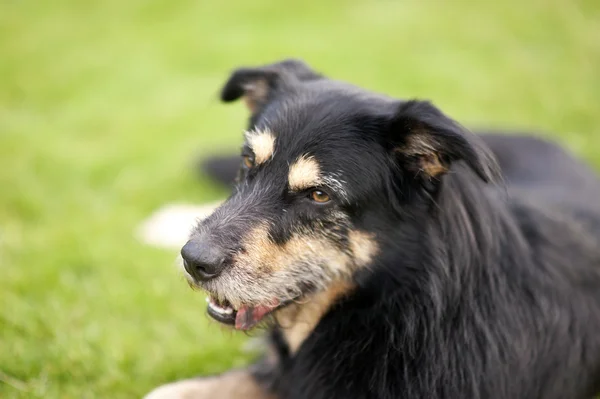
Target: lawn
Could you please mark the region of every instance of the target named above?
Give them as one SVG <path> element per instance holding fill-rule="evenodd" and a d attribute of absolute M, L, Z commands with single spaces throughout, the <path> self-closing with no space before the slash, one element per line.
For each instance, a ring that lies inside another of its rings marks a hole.
<path fill-rule="evenodd" d="M 241 64 L 260 64 L 291 56 L 302 58 L 326 74 L 395 96 L 429 98 L 466 125 L 533 129 L 559 141 L 600 168 L 600 4 L 596 1 L 545 0 L 493 2 L 356 0 L 318 2 L 246 1 L 145 1 L 7 0 L 0 2 L 0 398 L 135 398 L 163 382 L 245 364 L 250 356 L 241 349 L 245 337 L 224 331 L 206 319 L 203 296 L 190 290 L 173 267 L 176 252 L 152 248 L 137 242 L 133 234 L 136 225 L 166 202 L 206 202 L 226 196 L 226 190 L 194 174 L 193 163 L 198 156 L 238 149 L 246 115 L 242 105 L 219 105 L 217 92 L 230 69 Z"/>

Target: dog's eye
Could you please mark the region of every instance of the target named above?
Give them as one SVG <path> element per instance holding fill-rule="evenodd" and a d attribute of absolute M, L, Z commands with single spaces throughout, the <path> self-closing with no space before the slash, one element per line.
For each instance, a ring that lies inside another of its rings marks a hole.
<path fill-rule="evenodd" d="M 252 168 L 255 164 L 255 160 L 254 156 L 250 155 L 245 155 L 241 158 L 243 158 L 243 162 L 244 166 L 248 168 Z"/>
<path fill-rule="evenodd" d="M 330 201 L 330 198 L 328 194 L 320 190 L 314 190 L 310 193 L 310 197 L 314 202 L 321 203 L 326 203 Z"/>

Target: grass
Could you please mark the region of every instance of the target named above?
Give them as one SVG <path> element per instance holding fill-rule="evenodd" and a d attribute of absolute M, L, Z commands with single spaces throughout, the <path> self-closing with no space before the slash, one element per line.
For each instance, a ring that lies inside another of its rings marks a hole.
<path fill-rule="evenodd" d="M 242 106 L 221 106 L 216 95 L 229 70 L 241 64 L 259 64 L 290 56 L 303 58 L 323 73 L 396 96 L 428 98 L 467 125 L 535 129 L 557 139 L 600 168 L 600 73 L 600 7 L 596 1 L 547 0 L 488 2 L 394 1 L 390 0 L 309 2 L 251 1 L 146 1 L 6 0 L 0 3 L 0 398 L 137 398 L 159 383 L 245 364 L 249 357 L 240 350 L 245 337 L 223 332 L 204 317 L 204 299 L 187 288 L 172 266 L 175 253 L 147 247 L 137 242 L 131 232 L 145 216 L 168 201 L 205 202 L 227 194 L 207 180 L 198 181 L 191 166 L 195 156 L 238 149 L 245 113 Z"/>

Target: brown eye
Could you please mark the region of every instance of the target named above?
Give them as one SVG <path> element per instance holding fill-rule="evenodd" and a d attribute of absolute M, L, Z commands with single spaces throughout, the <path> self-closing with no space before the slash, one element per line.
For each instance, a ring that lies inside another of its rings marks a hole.
<path fill-rule="evenodd" d="M 310 196 L 312 200 L 318 203 L 325 203 L 330 201 L 330 199 L 329 195 L 322 191 L 318 190 L 315 190 L 311 192 Z"/>
<path fill-rule="evenodd" d="M 243 162 L 244 166 L 248 168 L 252 168 L 255 164 L 255 161 L 253 156 L 249 155 L 244 155 L 243 158 Z"/>

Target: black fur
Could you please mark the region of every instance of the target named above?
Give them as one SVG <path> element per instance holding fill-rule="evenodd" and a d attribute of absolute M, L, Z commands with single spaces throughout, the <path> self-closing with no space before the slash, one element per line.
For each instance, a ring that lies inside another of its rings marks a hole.
<path fill-rule="evenodd" d="M 239 82 L 265 77 L 269 88 L 268 98 L 260 104 L 251 119 L 251 127 L 268 128 L 277 133 L 278 151 L 272 165 L 254 173 L 252 185 L 263 184 L 276 191 L 280 189 L 275 179 L 285 180 L 284 165 L 307 151 L 320 160 L 323 169 L 342 172 L 349 198 L 334 205 L 351 216 L 352 228 L 375 233 L 380 250 L 372 264 L 352 276 L 358 288 L 348 297 L 335 304 L 294 354 L 290 354 L 277 329 L 271 332 L 280 356 L 276 367 L 262 368 L 256 377 L 280 398 L 406 398 L 544 399 L 591 398 L 600 391 L 600 204 L 600 183 L 589 169 L 550 143 L 527 138 L 472 135 L 428 102 L 394 100 L 322 77 L 295 61 L 275 67 L 237 70 L 223 90 L 223 100 L 230 101 L 244 94 Z M 278 201 L 272 198 L 254 208 L 253 218 L 259 219 L 261 211 L 277 221 Z M 429 176 L 421 166 L 433 157 L 448 171 Z M 305 218 L 319 218 L 319 213 L 303 212 Z M 244 202 L 244 193 L 235 195 L 233 201 Z M 500 170 L 492 153 L 499 159 Z"/>

